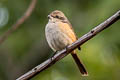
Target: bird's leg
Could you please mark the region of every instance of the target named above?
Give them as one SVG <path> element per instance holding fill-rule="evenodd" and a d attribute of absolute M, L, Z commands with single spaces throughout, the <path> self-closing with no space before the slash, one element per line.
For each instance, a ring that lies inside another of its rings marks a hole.
<path fill-rule="evenodd" d="M 65 47 L 67 54 L 68 52 L 68 46 Z"/>
<path fill-rule="evenodd" d="M 55 51 L 53 55 L 51 57 L 51 62 L 52 60 L 52 59 L 54 56 L 58 51 Z"/>
<path fill-rule="evenodd" d="M 51 56 L 54 57 L 54 55 L 59 51 L 55 51 L 53 55 Z"/>

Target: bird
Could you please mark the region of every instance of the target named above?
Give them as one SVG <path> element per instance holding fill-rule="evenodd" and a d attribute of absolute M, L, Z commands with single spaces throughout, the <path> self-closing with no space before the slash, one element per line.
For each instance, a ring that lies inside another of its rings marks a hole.
<path fill-rule="evenodd" d="M 67 18 L 62 11 L 58 10 L 56 10 L 52 12 L 48 15 L 48 23 L 46 24 L 45 31 L 46 41 L 47 39 L 48 44 L 50 47 L 54 52 L 59 51 L 65 48 L 67 48 L 67 46 L 71 44 L 77 40 L 78 40 L 78 39 L 75 33 L 71 24 Z M 88 76 L 88 73 L 83 64 L 76 53 L 76 52 L 74 49 L 71 53 L 72 56 L 80 71 L 83 77 L 84 76 Z M 80 50 L 80 47 L 77 48 Z"/>

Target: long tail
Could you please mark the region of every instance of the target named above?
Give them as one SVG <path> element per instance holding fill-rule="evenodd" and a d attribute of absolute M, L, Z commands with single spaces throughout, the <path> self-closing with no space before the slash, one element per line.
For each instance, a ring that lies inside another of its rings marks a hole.
<path fill-rule="evenodd" d="M 83 77 L 84 76 L 88 76 L 88 72 L 86 70 L 84 66 L 75 52 L 74 50 L 71 54 L 79 69 Z"/>

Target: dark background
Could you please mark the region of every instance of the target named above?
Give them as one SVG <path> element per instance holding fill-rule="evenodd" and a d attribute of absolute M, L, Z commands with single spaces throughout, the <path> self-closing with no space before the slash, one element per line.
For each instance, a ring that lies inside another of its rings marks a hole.
<path fill-rule="evenodd" d="M 112 15 L 120 9 L 120 0 L 38 0 L 35 9 L 33 13 L 25 23 L 21 25 L 22 26 L 13 33 L 8 38 L 4 43 L 0 45 L 0 80 L 14 80 L 31 69 L 44 61 L 50 57 L 53 53 L 53 52 L 49 47 L 46 41 L 45 36 L 45 32 L 44 30 L 47 23 L 48 22 L 47 15 L 51 12 L 55 10 L 59 10 L 63 11 L 70 21 L 78 37 L 80 37 Z M 118 21 L 110 27 L 83 45 L 82 44 L 82 49 L 81 51 L 77 51 L 80 57 L 84 63 L 89 73 L 89 77 L 82 77 L 71 56 L 69 55 L 64 58 L 48 69 L 42 72 L 33 78 L 31 79 L 34 80 L 119 80 L 120 78 L 120 25 L 120 21 Z M 0 36 L 6 31 L 21 17 L 28 7 L 30 3 L 31 0 L 0 0 Z"/>

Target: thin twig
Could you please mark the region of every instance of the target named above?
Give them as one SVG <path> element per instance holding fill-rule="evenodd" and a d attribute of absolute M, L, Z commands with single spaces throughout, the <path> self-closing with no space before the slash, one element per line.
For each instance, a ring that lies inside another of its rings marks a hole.
<path fill-rule="evenodd" d="M 9 29 L 7 29 L 9 30 L 4 33 L 3 34 L 0 38 L 0 44 L 1 44 L 7 39 L 10 34 L 11 36 L 12 31 L 13 32 L 20 27 L 20 25 L 24 23 L 26 19 L 27 20 L 28 19 L 35 7 L 37 0 L 32 0 L 28 8 L 24 14 L 20 19 L 18 19 L 16 23 L 12 25 L 13 26 Z"/>
<path fill-rule="evenodd" d="M 67 47 L 67 52 L 66 49 L 63 50 L 59 52 L 53 57 L 52 56 L 52 61 L 51 58 L 45 61 L 28 72 L 23 75 L 16 80 L 29 80 L 30 79 L 42 71 L 48 68 L 54 64 L 59 60 L 63 58 L 67 55 L 69 54 L 67 53 L 69 53 L 75 49 L 83 44 L 89 40 L 94 36 L 100 32 L 107 28 L 118 20 L 120 19 L 120 10 L 108 19 L 102 23 L 91 30 L 86 34 L 84 35 L 75 42 Z"/>

